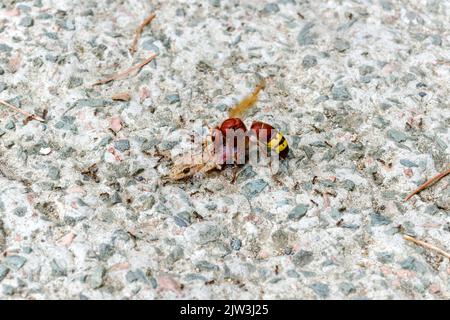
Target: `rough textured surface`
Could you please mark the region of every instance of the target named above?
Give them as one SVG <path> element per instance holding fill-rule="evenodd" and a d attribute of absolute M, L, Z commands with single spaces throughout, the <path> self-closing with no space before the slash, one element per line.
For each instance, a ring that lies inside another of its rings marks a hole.
<path fill-rule="evenodd" d="M 450 5 L 444 1 L 305 1 L 293 0 L 139 1 L 39 0 L 22 2 L 10 0 L 0 2 L 0 98 L 38 115 L 48 111 L 46 124 L 32 121 L 24 126 L 22 116 L 0 106 L 0 252 L 0 298 L 132 298 L 223 298 L 227 299 L 288 298 L 324 299 L 329 298 L 409 298 L 450 299 L 450 266 L 448 260 L 402 240 L 403 231 L 450 251 L 449 196 L 448 177 L 404 204 L 404 195 L 450 164 L 448 85 L 450 78 Z M 181 152 L 196 119 L 213 126 L 224 120 L 229 107 L 252 90 L 259 76 L 267 77 L 267 88 L 246 122 L 256 119 L 268 122 L 285 132 L 292 152 L 275 177 L 265 168 L 245 166 L 233 185 L 231 169 L 175 185 L 160 180 L 170 167 L 169 157 Z M 142 61 L 154 51 L 160 55 L 136 75 L 92 88 L 91 83 Z M 153 11 L 158 17 L 145 28 L 134 56 L 128 53 L 137 25 Z M 112 101 L 112 95 L 129 92 L 131 101 Z"/>

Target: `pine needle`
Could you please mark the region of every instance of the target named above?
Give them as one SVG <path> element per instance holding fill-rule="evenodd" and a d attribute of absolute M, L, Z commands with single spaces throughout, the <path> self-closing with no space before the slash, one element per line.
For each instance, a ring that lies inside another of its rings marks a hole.
<path fill-rule="evenodd" d="M 138 71 L 143 67 L 154 59 L 157 55 L 158 54 L 154 54 L 150 56 L 150 57 L 143 61 L 135 65 L 124 71 L 111 76 L 105 79 L 101 80 L 98 81 L 92 84 L 92 86 L 104 84 L 115 80 L 124 78 L 134 71 Z"/>
<path fill-rule="evenodd" d="M 151 23 L 151 22 L 156 16 L 156 14 L 152 14 L 146 18 L 139 26 L 136 30 L 134 39 L 130 48 L 131 55 L 132 53 L 133 55 L 136 51 L 137 44 L 140 38 L 144 28 Z"/>
<path fill-rule="evenodd" d="M 409 200 L 411 197 L 425 189 L 433 184 L 437 182 L 447 175 L 450 174 L 450 168 L 445 171 L 433 177 L 427 181 L 415 190 L 408 195 L 404 200 L 405 202 Z"/>
<path fill-rule="evenodd" d="M 265 83 L 264 79 L 262 79 L 253 92 L 242 100 L 235 106 L 229 111 L 229 118 L 242 118 L 245 112 L 253 106 L 256 102 L 257 101 L 259 92 L 265 88 Z"/>
<path fill-rule="evenodd" d="M 450 259 L 450 253 L 447 252 L 442 249 L 428 243 L 424 241 L 420 240 L 408 235 L 404 235 L 404 239 L 406 240 L 414 243 L 425 248 L 433 250 L 449 259 Z"/>
<path fill-rule="evenodd" d="M 28 121 L 35 120 L 42 122 L 44 122 L 46 121 L 42 118 L 34 114 L 29 113 L 7 102 L 3 100 L 0 100 L 0 104 L 4 105 L 5 106 L 18 113 L 20 113 L 25 116 L 26 116 L 26 118 L 24 122 L 26 124 Z"/>

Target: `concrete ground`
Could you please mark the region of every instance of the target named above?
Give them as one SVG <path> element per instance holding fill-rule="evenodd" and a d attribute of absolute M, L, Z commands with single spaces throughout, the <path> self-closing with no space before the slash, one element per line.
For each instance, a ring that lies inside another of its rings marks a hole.
<path fill-rule="evenodd" d="M 0 299 L 450 299 L 450 265 L 447 258 L 404 240 L 405 233 L 448 251 L 450 247 L 450 197 L 449 176 L 404 203 L 405 196 L 430 177 L 449 168 L 450 112 L 448 99 L 450 75 L 450 3 L 444 1 L 368 0 L 346 1 L 257 0 L 163 1 L 123 0 L 96 1 L 42 0 L 27 1 L 1 0 L 0 5 L 0 98 L 30 113 L 45 117 L 45 124 L 35 120 L 24 123 L 25 116 L 0 105 L 0 253 Z M 228 109 L 252 90 L 260 77 L 266 77 L 267 87 L 245 121 L 264 120 L 282 131 L 290 143 L 290 156 L 275 175 L 266 168 L 243 166 L 233 185 L 231 168 L 179 183 L 164 181 L 176 155 L 183 153 L 191 131 L 204 122 L 214 127 L 226 118 Z M 102 85 L 91 84 L 142 61 L 154 53 L 159 55 L 137 73 Z M 144 28 L 134 56 L 129 51 L 137 26 L 154 11 L 156 18 Z M 125 101 L 112 100 L 119 93 Z"/>

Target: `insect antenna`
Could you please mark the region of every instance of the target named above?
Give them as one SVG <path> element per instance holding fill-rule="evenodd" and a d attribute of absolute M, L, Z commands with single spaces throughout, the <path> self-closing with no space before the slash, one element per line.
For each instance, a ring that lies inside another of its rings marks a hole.
<path fill-rule="evenodd" d="M 243 118 L 244 113 L 248 110 L 257 102 L 258 96 L 260 91 L 264 89 L 266 84 L 264 79 L 261 79 L 259 83 L 256 87 L 254 91 L 243 99 L 229 111 L 229 118 Z"/>

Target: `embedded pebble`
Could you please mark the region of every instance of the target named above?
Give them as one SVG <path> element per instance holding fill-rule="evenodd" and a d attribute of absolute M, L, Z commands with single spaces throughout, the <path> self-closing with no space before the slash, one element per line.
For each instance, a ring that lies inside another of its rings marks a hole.
<path fill-rule="evenodd" d="M 22 268 L 25 264 L 27 260 L 26 258 L 19 255 L 11 255 L 13 256 L 8 256 L 2 260 L 3 265 L 10 269 L 14 270 L 18 270 Z"/>
<path fill-rule="evenodd" d="M 333 100 L 340 101 L 347 101 L 351 100 L 351 96 L 349 91 L 346 87 L 334 86 L 333 87 L 331 91 L 331 92 Z"/>
<path fill-rule="evenodd" d="M 314 56 L 310 55 L 307 55 L 303 58 L 302 62 L 302 66 L 307 69 L 315 66 L 316 64 L 317 66 L 317 58 Z"/>
<path fill-rule="evenodd" d="M 255 197 L 264 190 L 267 186 L 268 185 L 266 181 L 262 179 L 258 179 L 248 183 L 243 187 L 243 191 L 248 198 L 252 198 Z"/>
<path fill-rule="evenodd" d="M 129 140 L 123 139 L 122 139 L 115 142 L 114 145 L 116 149 L 122 152 L 124 152 L 130 149 L 130 144 Z"/>
<path fill-rule="evenodd" d="M 304 204 L 298 204 L 288 215 L 288 219 L 292 220 L 297 221 L 306 215 L 306 214 L 308 210 L 309 206 Z"/>
<path fill-rule="evenodd" d="M 27 16 L 23 18 L 22 18 L 19 24 L 21 25 L 19 26 L 28 27 L 32 27 L 34 25 L 34 21 L 31 17 Z"/>
<path fill-rule="evenodd" d="M 303 267 L 309 264 L 313 261 L 314 257 L 313 256 L 313 252 L 305 250 L 301 250 L 295 254 L 294 255 L 292 259 L 293 264 L 298 267 Z"/>

